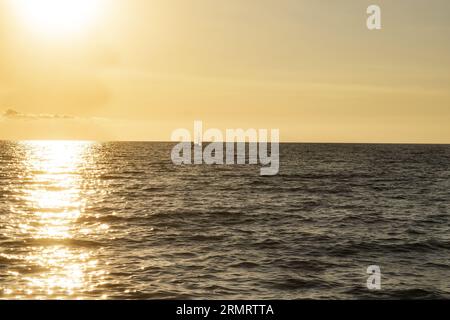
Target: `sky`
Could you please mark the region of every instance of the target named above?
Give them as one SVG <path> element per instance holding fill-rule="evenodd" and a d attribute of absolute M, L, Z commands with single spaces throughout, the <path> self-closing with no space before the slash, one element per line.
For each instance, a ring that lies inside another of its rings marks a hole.
<path fill-rule="evenodd" d="M 227 0 L 88 0 L 40 0 L 40 5 L 34 0 L 0 0 L 0 136 L 0 140 L 54 139 L 168 141 L 176 128 L 192 129 L 194 120 L 203 120 L 205 128 L 253 128 L 280 129 L 281 141 L 292 142 L 442 143 L 450 143 L 450 2 L 446 0 L 370 0 Z M 369 31 L 366 26 L 366 8 L 372 4 L 380 5 L 382 12 L 382 30 Z"/>

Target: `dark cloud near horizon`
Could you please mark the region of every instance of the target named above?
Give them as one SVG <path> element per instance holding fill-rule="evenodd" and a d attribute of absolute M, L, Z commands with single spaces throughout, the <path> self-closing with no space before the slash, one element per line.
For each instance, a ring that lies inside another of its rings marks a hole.
<path fill-rule="evenodd" d="M 71 115 L 57 114 L 40 114 L 22 113 L 12 109 L 7 109 L 2 115 L 3 118 L 17 120 L 63 120 L 76 119 L 76 117 Z"/>

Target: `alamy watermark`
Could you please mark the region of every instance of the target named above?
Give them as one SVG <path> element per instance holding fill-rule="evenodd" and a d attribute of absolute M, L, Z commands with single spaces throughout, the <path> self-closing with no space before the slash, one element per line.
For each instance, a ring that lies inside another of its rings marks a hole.
<path fill-rule="evenodd" d="M 367 9 L 367 14 L 369 15 L 366 22 L 368 30 L 381 30 L 382 28 L 381 14 L 381 10 L 380 6 L 376 5 L 370 5 Z"/>
<path fill-rule="evenodd" d="M 203 164 L 212 165 L 233 165 L 235 164 L 242 165 L 246 164 L 253 165 L 261 164 L 260 174 L 264 176 L 269 176 L 278 175 L 280 166 L 279 153 L 280 134 L 278 129 L 226 129 L 225 133 L 218 129 L 213 128 L 203 131 L 203 121 L 195 121 L 193 134 L 187 129 L 177 129 L 172 133 L 171 140 L 175 142 L 181 142 L 172 149 L 171 156 L 172 162 L 176 165 L 199 165 Z M 208 142 L 207 146 L 204 142 Z"/>
<path fill-rule="evenodd" d="M 367 274 L 371 275 L 367 278 L 367 288 L 370 290 L 381 290 L 381 268 L 376 265 L 372 265 L 367 268 Z"/>

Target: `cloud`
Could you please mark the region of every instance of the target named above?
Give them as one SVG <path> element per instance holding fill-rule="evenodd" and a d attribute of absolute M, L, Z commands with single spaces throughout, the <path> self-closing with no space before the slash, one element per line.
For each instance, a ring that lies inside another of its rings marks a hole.
<path fill-rule="evenodd" d="M 40 114 L 22 113 L 12 109 L 8 109 L 3 113 L 2 117 L 7 119 L 18 120 L 52 120 L 52 119 L 56 120 L 60 119 L 64 120 L 71 119 L 76 119 L 76 117 L 71 115 L 57 114 Z"/>

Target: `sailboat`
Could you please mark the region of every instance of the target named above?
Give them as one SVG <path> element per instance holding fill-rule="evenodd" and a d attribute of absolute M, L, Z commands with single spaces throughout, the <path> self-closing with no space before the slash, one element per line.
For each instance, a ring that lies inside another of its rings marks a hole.
<path fill-rule="evenodd" d="M 202 132 L 197 132 L 194 136 L 194 147 L 202 147 L 203 143 L 202 142 Z"/>

